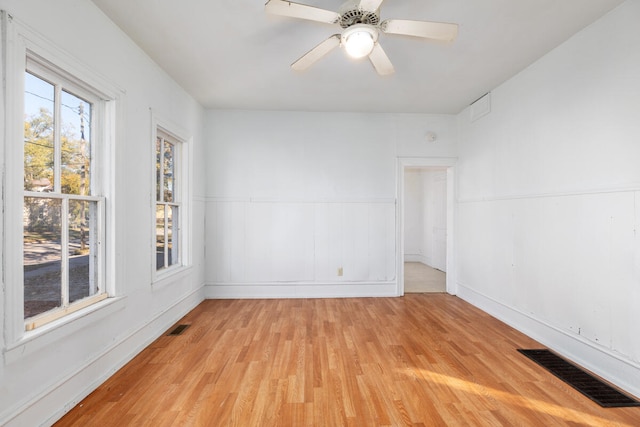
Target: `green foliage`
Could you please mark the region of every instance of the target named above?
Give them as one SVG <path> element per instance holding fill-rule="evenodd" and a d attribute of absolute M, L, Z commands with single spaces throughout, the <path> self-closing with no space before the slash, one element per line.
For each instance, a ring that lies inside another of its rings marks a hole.
<path fill-rule="evenodd" d="M 53 187 L 55 162 L 54 135 L 54 124 L 51 112 L 41 107 L 39 113 L 25 121 L 24 126 L 24 189 L 30 191 L 42 191 L 48 181 L 50 185 L 49 192 Z M 63 130 L 60 138 L 61 144 L 59 163 L 61 171 L 61 192 L 67 194 L 78 194 L 85 195 L 89 194 L 89 173 L 90 159 L 85 154 L 87 142 L 77 137 L 71 129 Z"/>
<path fill-rule="evenodd" d="M 63 171 L 61 178 L 61 185 L 62 193 L 69 194 L 80 194 L 81 182 L 80 174 L 71 172 Z"/>
<path fill-rule="evenodd" d="M 30 233 L 53 233 L 59 235 L 60 231 L 61 215 L 61 205 L 59 200 L 55 199 L 46 199 L 40 198 L 24 197 L 24 211 L 27 219 L 26 226 L 26 231 Z"/>
<path fill-rule="evenodd" d="M 44 187 L 45 181 L 53 182 L 54 155 L 53 118 L 50 112 L 44 108 L 40 108 L 40 114 L 24 122 L 24 184 L 26 190 L 31 190 L 38 186 Z"/>

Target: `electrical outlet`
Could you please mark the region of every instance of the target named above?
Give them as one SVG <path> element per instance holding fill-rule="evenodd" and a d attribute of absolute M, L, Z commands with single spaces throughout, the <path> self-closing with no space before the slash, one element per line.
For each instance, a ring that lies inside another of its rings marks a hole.
<path fill-rule="evenodd" d="M 343 276 L 343 267 L 339 267 L 337 270 L 337 275 L 339 276 Z"/>

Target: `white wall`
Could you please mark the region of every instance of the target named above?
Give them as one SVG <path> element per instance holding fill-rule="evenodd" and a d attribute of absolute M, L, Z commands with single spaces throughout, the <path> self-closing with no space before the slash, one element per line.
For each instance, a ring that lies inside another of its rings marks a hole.
<path fill-rule="evenodd" d="M 400 156 L 455 156 L 456 126 L 454 116 L 292 112 L 209 111 L 207 117 L 208 152 L 207 157 L 207 247 L 206 296 L 211 297 L 284 297 L 397 295 L 396 255 L 396 159 Z M 424 137 L 428 130 L 438 132 L 439 142 L 428 144 Z"/>
<path fill-rule="evenodd" d="M 404 196 L 405 200 L 404 221 L 404 262 L 421 262 L 425 264 L 429 263 L 426 253 L 425 244 L 425 204 L 424 175 L 422 169 L 409 169 L 405 171 Z"/>
<path fill-rule="evenodd" d="M 427 265 L 440 270 L 446 272 L 447 246 L 447 172 L 444 170 L 427 170 L 424 175 L 424 185 L 425 191 L 424 206 L 425 218 L 423 240 L 423 244 L 426 256 L 429 261 Z"/>
<path fill-rule="evenodd" d="M 405 199 L 404 248 L 404 262 L 419 262 L 441 270 L 446 271 L 446 187 L 446 171 L 438 168 L 410 168 L 405 171 L 404 195 Z"/>
<path fill-rule="evenodd" d="M 108 308 L 57 327 L 45 327 L 28 342 L 6 343 L 6 333 L 0 333 L 1 360 L 0 365 L 0 425 L 27 426 L 49 424 L 71 407 L 195 305 L 203 299 L 204 197 L 204 171 L 202 157 L 203 109 L 162 71 L 89 1 L 60 0 L 55 2 L 44 0 L 15 1 L 0 0 L 0 7 L 81 64 L 122 90 L 119 119 L 120 137 L 115 148 L 115 196 L 107 202 L 115 205 L 115 278 L 120 300 Z M 192 204 L 193 268 L 165 281 L 161 287 L 151 287 L 152 231 L 150 226 L 152 197 L 151 118 L 150 108 L 158 116 L 176 124 L 193 136 L 193 199 Z M 2 310 L 0 329 L 7 328 L 5 289 L 17 284 L 3 283 L 0 299 Z M 10 108 L 3 93 L 0 113 Z M 6 145 L 16 142 L 3 140 L 3 164 Z M 8 180 L 6 186 L 23 184 Z"/>
<path fill-rule="evenodd" d="M 460 132 L 457 277 L 460 296 L 476 304 L 635 394 L 640 395 L 640 240 L 637 234 L 640 218 L 637 202 L 640 192 L 640 29 L 640 2 L 628 1 L 493 91 L 491 95 L 491 113 L 471 122 L 471 108 L 459 114 Z"/>

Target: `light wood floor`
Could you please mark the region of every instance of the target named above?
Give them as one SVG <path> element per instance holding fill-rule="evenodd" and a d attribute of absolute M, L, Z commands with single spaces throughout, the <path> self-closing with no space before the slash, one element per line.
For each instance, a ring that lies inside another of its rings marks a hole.
<path fill-rule="evenodd" d="M 359 426 L 640 426 L 640 408 L 603 409 L 518 353 L 516 348 L 541 348 L 537 343 L 455 297 L 444 294 L 413 294 L 400 298 L 287 300 L 206 300 L 181 321 L 191 325 L 181 336 L 162 336 L 59 421 L 58 426 Z"/>
<path fill-rule="evenodd" d="M 439 293 L 446 292 L 446 274 L 439 270 L 418 262 L 404 262 L 404 287 L 405 293 Z"/>

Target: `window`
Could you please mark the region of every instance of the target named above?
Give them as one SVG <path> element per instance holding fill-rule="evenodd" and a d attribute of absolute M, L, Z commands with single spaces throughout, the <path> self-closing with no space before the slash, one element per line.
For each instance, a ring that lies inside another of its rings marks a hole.
<path fill-rule="evenodd" d="M 155 185 L 156 200 L 155 207 L 155 225 L 156 271 L 165 270 L 182 263 L 181 237 L 181 219 L 182 211 L 180 185 L 181 178 L 179 173 L 180 142 L 158 128 L 155 145 L 155 172 L 156 176 Z"/>
<path fill-rule="evenodd" d="M 171 277 L 185 272 L 191 267 L 191 214 L 192 210 L 191 193 L 192 170 L 189 166 L 191 162 L 191 146 L 193 139 L 189 132 L 170 120 L 161 117 L 151 109 L 151 132 L 152 138 L 149 145 L 150 153 L 151 214 L 149 223 L 151 234 L 150 245 L 152 249 L 150 266 L 153 286 L 159 288 L 175 282 Z"/>
<path fill-rule="evenodd" d="M 99 320 L 106 313 L 123 305 L 126 299 L 118 297 L 120 288 L 116 278 L 116 239 L 114 191 L 117 177 L 114 172 L 116 147 L 123 129 L 118 118 L 123 112 L 119 106 L 125 95 L 124 91 L 46 38 L 0 11 L 0 22 L 3 34 L 0 48 L 4 59 L 2 71 L 0 128 L 3 134 L 3 196 L 1 253 L 3 261 L 4 307 L 0 312 L 4 326 L 5 362 L 37 350 L 56 337 L 64 337 L 78 325 Z"/>
<path fill-rule="evenodd" d="M 103 252 L 105 200 L 98 172 L 96 129 L 96 113 L 101 110 L 102 97 L 65 73 L 34 57 L 27 56 L 24 78 L 23 205 L 22 214 L 23 236 L 23 284 L 25 329 L 30 330 L 108 297 L 103 274 L 105 261 Z"/>

